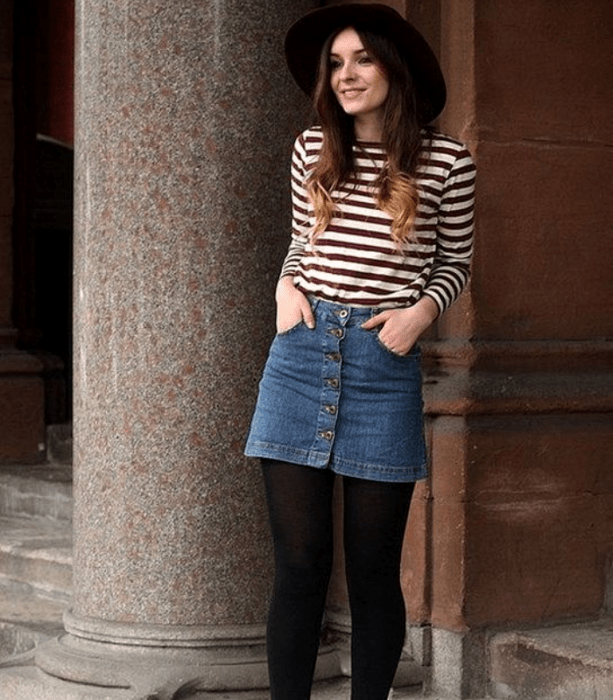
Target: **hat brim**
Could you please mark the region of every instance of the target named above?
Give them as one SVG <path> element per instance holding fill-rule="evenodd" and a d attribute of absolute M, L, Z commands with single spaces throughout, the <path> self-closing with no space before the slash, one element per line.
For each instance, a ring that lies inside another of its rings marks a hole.
<path fill-rule="evenodd" d="M 332 33 L 347 26 L 355 25 L 387 36 L 393 41 L 405 59 L 415 83 L 420 119 L 424 124 L 432 120 L 443 110 L 446 99 L 445 81 L 436 56 L 422 35 L 393 8 L 379 4 L 361 4 L 353 3 L 317 9 L 304 16 L 291 26 L 285 38 L 285 54 L 289 69 L 299 87 L 308 95 L 312 96 L 316 81 L 320 56 L 324 44 Z"/>

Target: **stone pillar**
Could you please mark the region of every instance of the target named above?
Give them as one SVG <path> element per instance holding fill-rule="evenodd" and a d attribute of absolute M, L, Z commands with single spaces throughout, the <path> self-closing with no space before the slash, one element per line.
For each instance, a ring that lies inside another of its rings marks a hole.
<path fill-rule="evenodd" d="M 4 436 L 0 444 L 0 462 L 25 463 L 40 461 L 44 453 L 43 383 L 40 374 L 43 367 L 37 358 L 16 349 L 17 333 L 12 321 L 13 289 L 13 233 L 17 236 L 23 231 L 16 225 L 16 221 L 23 223 L 19 204 L 15 200 L 14 143 L 15 139 L 14 118 L 13 69 L 13 3 L 5 0 L 0 3 L 0 435 Z"/>
<path fill-rule="evenodd" d="M 37 665 L 49 674 L 81 684 L 169 691 L 194 678 L 207 690 L 250 689 L 268 685 L 263 635 L 271 576 L 270 546 L 258 465 L 241 454 L 261 369 L 274 326 L 274 286 L 289 237 L 289 157 L 305 108 L 283 62 L 282 40 L 286 26 L 315 3 L 262 0 L 248 3 L 238 1 L 81 0 L 77 4 L 75 299 L 75 501 L 74 602 L 64 624 L 68 635 L 38 651 Z"/>

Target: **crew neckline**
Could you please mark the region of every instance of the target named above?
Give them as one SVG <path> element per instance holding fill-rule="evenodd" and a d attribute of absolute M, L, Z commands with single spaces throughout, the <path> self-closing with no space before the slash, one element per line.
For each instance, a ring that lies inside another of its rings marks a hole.
<path fill-rule="evenodd" d="M 372 141 L 360 139 L 355 138 L 355 144 L 364 147 L 369 147 L 383 149 L 383 141 Z"/>

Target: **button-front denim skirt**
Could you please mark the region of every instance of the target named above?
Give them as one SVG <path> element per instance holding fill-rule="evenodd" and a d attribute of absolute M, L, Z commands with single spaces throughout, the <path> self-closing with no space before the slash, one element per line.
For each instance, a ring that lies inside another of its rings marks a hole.
<path fill-rule="evenodd" d="M 319 468 L 328 468 L 341 475 L 386 482 L 407 482 L 422 479 L 427 475 L 423 422 L 422 381 L 419 350 L 417 346 L 406 356 L 395 355 L 379 341 L 377 329 L 365 330 L 360 325 L 380 311 L 375 309 L 340 305 L 317 299 L 310 299 L 317 325 L 311 330 L 302 322 L 288 331 L 277 334 L 272 344 L 260 384 L 259 394 L 245 451 L 246 456 L 266 458 Z"/>

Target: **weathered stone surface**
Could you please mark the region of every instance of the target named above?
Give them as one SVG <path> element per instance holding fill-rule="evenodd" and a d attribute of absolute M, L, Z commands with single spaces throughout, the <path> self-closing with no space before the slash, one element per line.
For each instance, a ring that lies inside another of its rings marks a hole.
<path fill-rule="evenodd" d="M 433 535 L 437 543 L 433 555 L 433 623 L 459 630 L 476 626 L 507 624 L 511 620 L 521 624 L 574 616 L 597 615 L 604 599 L 604 569 L 613 534 L 610 514 L 613 501 L 611 477 L 600 468 L 612 450 L 610 424 L 606 417 L 588 414 L 580 416 L 508 416 L 442 417 L 436 420 L 437 441 L 433 456 L 433 496 L 435 500 Z M 582 457 L 588 450 L 592 460 L 587 465 Z M 581 523 L 593 523 L 587 530 Z"/>
<path fill-rule="evenodd" d="M 593 698 L 597 700 L 605 700 L 613 696 L 613 638 L 610 620 L 599 623 L 581 624 L 520 632 L 501 633 L 495 636 L 491 643 L 491 696 L 503 700 L 577 700 L 581 698 Z"/>
<path fill-rule="evenodd" d="M 71 529 L 69 524 L 43 518 L 15 517 L 0 517 L 0 598 L 2 594 L 1 586 L 15 582 L 23 584 L 41 593 L 60 599 L 67 600 L 71 592 Z"/>
<path fill-rule="evenodd" d="M 37 465 L 0 465 L 0 516 L 24 516 L 48 518 L 68 522 L 72 520 L 72 468 L 69 464 L 53 465 L 45 462 Z"/>

